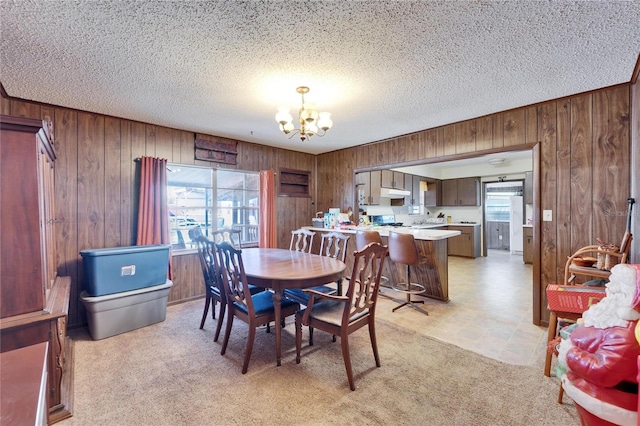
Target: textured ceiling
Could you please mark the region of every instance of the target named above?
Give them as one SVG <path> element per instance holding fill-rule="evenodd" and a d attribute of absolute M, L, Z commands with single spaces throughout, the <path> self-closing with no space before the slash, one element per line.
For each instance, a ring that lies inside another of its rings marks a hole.
<path fill-rule="evenodd" d="M 11 96 L 176 128 L 313 153 L 319 153 L 370 142 L 551 99 L 630 81 L 640 50 L 640 1 L 257 1 L 50 1 L 0 0 L 0 81 Z M 306 99 L 332 114 L 334 126 L 325 137 L 302 142 L 296 137 L 290 140 L 280 133 L 274 118 L 279 106 L 290 106 L 295 116 L 301 100 L 294 89 L 301 84 L 312 88 Z"/>

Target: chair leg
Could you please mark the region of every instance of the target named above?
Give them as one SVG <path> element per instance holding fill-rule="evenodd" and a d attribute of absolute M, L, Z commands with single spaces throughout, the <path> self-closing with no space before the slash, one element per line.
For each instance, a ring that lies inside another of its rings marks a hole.
<path fill-rule="evenodd" d="M 549 323 L 548 328 L 548 337 L 547 341 L 549 342 L 555 338 L 557 330 L 557 315 L 555 311 L 550 311 Z M 551 352 L 547 351 L 546 350 L 545 359 L 544 374 L 546 377 L 550 377 L 550 373 L 552 361 L 552 356 Z"/>
<path fill-rule="evenodd" d="M 298 364 L 300 363 L 300 359 L 302 340 L 302 330 L 301 317 L 298 313 L 295 316 L 295 322 L 296 344 L 296 363 Z"/>
<path fill-rule="evenodd" d="M 350 389 L 355 392 L 355 386 L 354 382 L 349 349 L 348 336 L 345 332 L 341 337 L 341 341 L 342 353 L 348 380 L 349 381 Z"/>
<path fill-rule="evenodd" d="M 211 301 L 211 297 L 209 293 L 206 294 L 205 305 L 204 310 L 199 329 L 203 329 L 208 313 L 209 307 Z M 215 304 L 213 307 L 213 311 L 215 311 Z"/>
<path fill-rule="evenodd" d="M 560 384 L 558 396 L 558 398 L 557 400 L 558 404 L 562 404 L 563 402 L 563 391 L 564 393 L 563 387 L 561 382 Z"/>
<path fill-rule="evenodd" d="M 309 327 L 309 346 L 313 346 L 313 327 Z"/>
<path fill-rule="evenodd" d="M 217 342 L 219 337 L 222 326 L 222 322 L 226 312 L 226 304 L 222 303 L 220 303 L 220 307 L 219 318 L 217 323 L 216 330 L 214 338 L 214 342 Z M 215 298 L 214 301 L 215 303 Z M 214 308 L 215 310 L 215 305 Z"/>
<path fill-rule="evenodd" d="M 250 359 L 255 338 L 256 328 L 252 323 L 249 327 L 249 333 L 247 343 L 242 371 L 242 374 L 245 374 L 247 372 Z"/>
<path fill-rule="evenodd" d="M 407 278 L 406 287 L 406 302 L 403 303 L 393 308 L 392 311 L 393 312 L 405 306 L 409 306 L 422 313 L 428 316 L 428 312 L 415 306 L 417 304 L 424 304 L 424 300 L 412 300 L 411 298 L 412 292 L 417 294 L 420 290 L 424 291 L 424 287 L 419 284 L 411 284 L 411 278 L 410 265 L 407 265 L 406 280 Z M 398 291 L 403 291 L 403 289 L 397 288 L 393 288 Z"/>
<path fill-rule="evenodd" d="M 370 338 L 374 355 L 375 362 L 377 367 L 381 366 L 378 352 L 376 336 L 375 331 L 375 323 L 373 319 L 374 318 L 370 318 L 369 325 L 368 323 Z"/>
<path fill-rule="evenodd" d="M 230 335 L 231 330 L 233 321 L 233 310 L 229 309 L 227 313 L 227 321 L 224 338 L 221 350 L 221 355 L 225 354 Z"/>

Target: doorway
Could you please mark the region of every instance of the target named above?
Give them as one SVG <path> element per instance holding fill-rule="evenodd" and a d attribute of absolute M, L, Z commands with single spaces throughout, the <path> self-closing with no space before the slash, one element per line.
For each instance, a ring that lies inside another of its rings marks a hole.
<path fill-rule="evenodd" d="M 523 256 L 523 227 L 526 215 L 523 195 L 524 185 L 524 180 L 505 180 L 501 178 L 496 182 L 484 182 L 483 194 L 484 200 L 483 218 L 484 238 L 484 255 L 488 256 L 494 250 L 507 252 L 514 256 Z"/>

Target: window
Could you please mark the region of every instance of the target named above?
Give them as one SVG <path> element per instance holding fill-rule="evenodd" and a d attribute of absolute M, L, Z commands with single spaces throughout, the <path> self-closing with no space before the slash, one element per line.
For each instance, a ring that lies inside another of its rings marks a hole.
<path fill-rule="evenodd" d="M 212 231 L 223 228 L 241 229 L 242 233 L 242 244 L 258 243 L 257 231 L 259 214 L 259 176 L 257 172 L 250 172 L 179 165 L 169 165 L 168 182 L 168 205 L 171 243 L 175 251 L 194 248 L 192 241 L 199 235 L 210 236 Z"/>
<path fill-rule="evenodd" d="M 522 196 L 522 182 L 502 182 L 498 183 L 488 183 L 486 187 L 485 205 L 486 219 L 488 221 L 503 221 L 508 222 L 510 221 L 511 207 L 511 197 L 516 196 Z"/>

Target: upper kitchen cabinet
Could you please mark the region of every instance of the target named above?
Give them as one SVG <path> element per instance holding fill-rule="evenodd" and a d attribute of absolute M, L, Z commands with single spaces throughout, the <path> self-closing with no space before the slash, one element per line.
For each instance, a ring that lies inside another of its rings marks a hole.
<path fill-rule="evenodd" d="M 356 173 L 356 187 L 358 204 L 359 206 L 372 205 L 377 205 L 380 203 L 381 175 L 381 171 L 376 171 Z"/>
<path fill-rule="evenodd" d="M 525 172 L 524 188 L 523 193 L 524 203 L 527 204 L 533 204 L 533 172 Z"/>
<path fill-rule="evenodd" d="M 384 188 L 402 189 L 403 191 L 405 188 L 405 175 L 404 173 L 391 170 L 381 170 L 381 186 Z"/>
<path fill-rule="evenodd" d="M 442 195 L 442 206 L 480 206 L 480 178 L 476 177 L 469 177 L 471 178 L 449 179 L 441 181 Z"/>
<path fill-rule="evenodd" d="M 424 206 L 429 207 L 434 207 L 442 205 L 442 181 L 438 180 L 428 180 L 424 181 L 426 188 L 424 191 Z"/>

